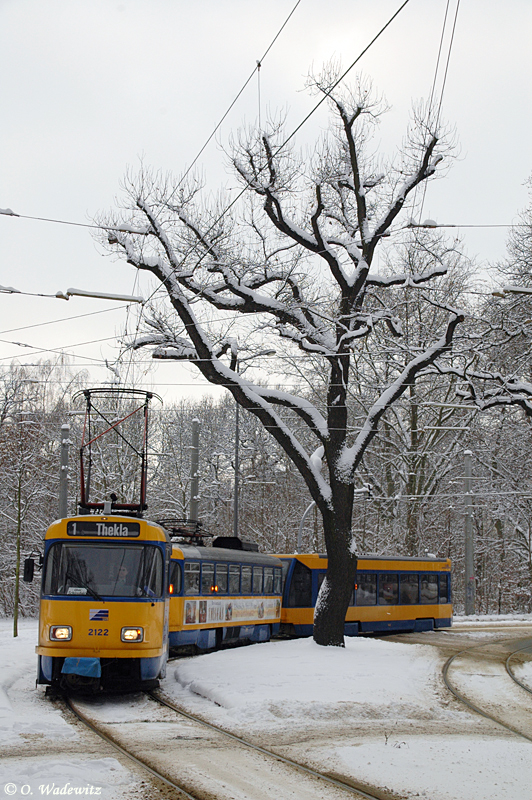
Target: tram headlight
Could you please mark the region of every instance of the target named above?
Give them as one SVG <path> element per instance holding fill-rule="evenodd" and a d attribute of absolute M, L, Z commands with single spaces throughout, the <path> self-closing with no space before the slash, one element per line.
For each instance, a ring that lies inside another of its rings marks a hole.
<path fill-rule="evenodd" d="M 143 642 L 143 628 L 139 627 L 123 627 L 121 631 L 121 642 Z"/>
<path fill-rule="evenodd" d="M 50 639 L 53 641 L 68 641 L 72 639 L 72 627 L 67 625 L 57 625 L 50 628 Z"/>

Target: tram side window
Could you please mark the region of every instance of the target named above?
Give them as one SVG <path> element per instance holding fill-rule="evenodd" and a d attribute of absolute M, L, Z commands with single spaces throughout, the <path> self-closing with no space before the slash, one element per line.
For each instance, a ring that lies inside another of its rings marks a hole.
<path fill-rule="evenodd" d="M 181 575 L 182 577 L 181 568 L 179 562 L 175 561 L 171 561 L 170 565 L 169 574 L 169 595 L 176 595 L 180 594 L 181 590 Z"/>
<path fill-rule="evenodd" d="M 356 572 L 356 606 L 376 605 L 377 599 L 377 578 L 376 573 L 368 573 Z"/>
<path fill-rule="evenodd" d="M 214 586 L 214 564 L 204 563 L 202 565 L 201 576 L 201 580 L 202 594 L 211 594 Z"/>
<path fill-rule="evenodd" d="M 444 573 L 439 575 L 439 601 L 441 604 L 445 604 L 449 602 L 448 577 L 448 575 Z"/>
<path fill-rule="evenodd" d="M 273 568 L 269 567 L 264 567 L 264 594 L 269 594 L 273 593 Z"/>
<path fill-rule="evenodd" d="M 282 594 L 282 570 L 279 568 L 274 568 L 274 577 L 273 594 Z"/>
<path fill-rule="evenodd" d="M 200 588 L 200 564 L 196 562 L 185 563 L 184 576 L 184 587 L 186 595 L 192 595 L 199 594 Z"/>
<path fill-rule="evenodd" d="M 261 594 L 263 586 L 263 572 L 262 567 L 253 566 L 253 594 Z"/>
<path fill-rule="evenodd" d="M 229 565 L 229 594 L 238 594 L 240 591 L 240 565 Z"/>
<path fill-rule="evenodd" d="M 312 604 L 312 571 L 300 562 L 296 561 L 290 586 L 288 602 L 288 607 L 310 607 Z"/>
<path fill-rule="evenodd" d="M 418 574 L 404 574 L 400 576 L 400 604 L 413 605 L 417 605 L 419 601 L 419 581 Z"/>
<path fill-rule="evenodd" d="M 251 566 L 242 566 L 241 587 L 242 594 L 250 594 L 252 590 L 252 570 Z"/>
<path fill-rule="evenodd" d="M 227 593 L 228 581 L 228 568 L 227 564 L 216 564 L 216 584 L 218 592 L 223 593 Z"/>
<path fill-rule="evenodd" d="M 438 575 L 435 573 L 429 573 L 427 574 L 421 574 L 420 579 L 420 604 L 434 604 L 438 602 Z"/>
<path fill-rule="evenodd" d="M 381 573 L 379 576 L 379 605 L 394 605 L 398 603 L 398 574 L 393 574 Z"/>

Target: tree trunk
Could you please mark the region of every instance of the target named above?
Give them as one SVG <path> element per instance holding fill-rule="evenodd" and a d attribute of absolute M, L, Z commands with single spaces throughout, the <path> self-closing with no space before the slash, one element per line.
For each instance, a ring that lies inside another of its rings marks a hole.
<path fill-rule="evenodd" d="M 328 556 L 328 566 L 326 578 L 322 585 L 316 606 L 314 618 L 314 628 L 313 637 L 317 644 L 328 646 L 344 646 L 344 630 L 346 614 L 353 589 L 358 557 L 354 554 L 347 552 Z"/>
<path fill-rule="evenodd" d="M 345 618 L 354 586 L 354 582 L 357 565 L 357 554 L 351 550 L 352 538 L 351 525 L 354 491 L 353 485 L 335 484 L 333 488 L 333 513 L 323 513 L 323 523 L 328 562 L 327 574 L 320 590 L 315 610 L 313 637 L 318 645 L 344 647 L 344 634 Z"/>

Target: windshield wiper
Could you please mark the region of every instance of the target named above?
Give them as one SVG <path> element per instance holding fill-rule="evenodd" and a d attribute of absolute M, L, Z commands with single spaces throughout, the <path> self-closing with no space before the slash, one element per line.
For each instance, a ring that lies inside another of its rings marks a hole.
<path fill-rule="evenodd" d="M 75 576 L 68 572 L 66 574 L 66 578 L 78 583 L 89 592 L 90 595 L 101 602 L 105 602 L 105 600 L 84 580 L 79 576 Z"/>

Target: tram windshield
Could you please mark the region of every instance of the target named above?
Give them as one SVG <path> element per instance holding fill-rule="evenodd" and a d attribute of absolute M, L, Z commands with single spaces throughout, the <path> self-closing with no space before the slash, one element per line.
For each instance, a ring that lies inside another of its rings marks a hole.
<path fill-rule="evenodd" d="M 52 544 L 46 562 L 44 580 L 44 594 L 51 595 L 82 596 L 88 595 L 100 600 L 104 597 L 161 597 L 163 588 L 163 560 L 161 550 L 154 545 L 112 544 L 81 542 L 61 542 Z"/>

